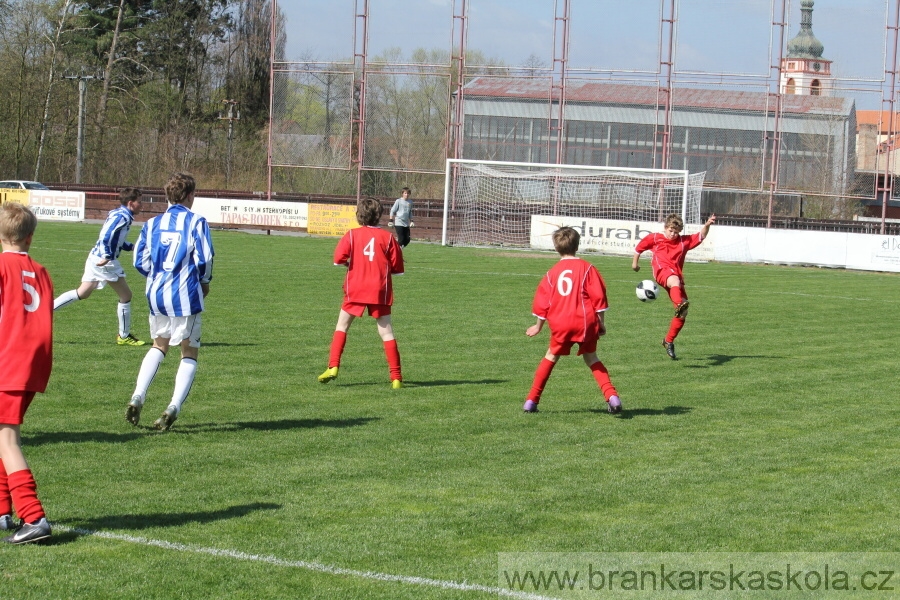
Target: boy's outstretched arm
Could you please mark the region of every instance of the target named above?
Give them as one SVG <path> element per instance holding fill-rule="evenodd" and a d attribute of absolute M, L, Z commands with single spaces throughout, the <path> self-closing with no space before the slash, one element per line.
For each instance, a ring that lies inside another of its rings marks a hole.
<path fill-rule="evenodd" d="M 712 213 L 706 222 L 705 222 L 704 226 L 701 231 L 701 239 L 705 239 L 709 232 L 710 226 L 715 223 L 716 219 L 716 215 Z"/>
<path fill-rule="evenodd" d="M 526 330 L 526 336 L 533 337 L 539 333 L 542 329 L 544 325 L 545 320 L 537 317 L 537 322 Z"/>
<path fill-rule="evenodd" d="M 632 267 L 633 271 L 638 272 L 640 269 L 639 263 L 640 253 L 636 252 L 633 256 Z"/>

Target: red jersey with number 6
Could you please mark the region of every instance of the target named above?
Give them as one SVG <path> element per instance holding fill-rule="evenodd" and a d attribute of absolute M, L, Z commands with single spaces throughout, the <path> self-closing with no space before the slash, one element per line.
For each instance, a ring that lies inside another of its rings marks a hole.
<path fill-rule="evenodd" d="M 52 366 L 52 322 L 54 297 L 52 282 L 46 270 L 26 253 L 4 252 L 0 255 L 0 391 L 20 391 L 45 392 Z"/>
<path fill-rule="evenodd" d="M 370 304 L 393 305 L 392 274 L 402 274 L 404 270 L 402 251 L 392 234 L 385 230 L 375 227 L 365 226 L 349 230 L 340 240 L 335 250 L 333 262 L 337 265 L 348 265 L 348 270 L 344 285 L 345 301 L 358 304 Z"/>
<path fill-rule="evenodd" d="M 536 317 L 546 320 L 555 339 L 581 343 L 587 339 L 597 339 L 599 332 L 599 321 L 597 313 L 608 309 L 605 285 L 597 269 L 590 263 L 579 258 L 564 258 L 553 267 L 541 281 L 537 289 L 533 303 L 533 313 Z"/>

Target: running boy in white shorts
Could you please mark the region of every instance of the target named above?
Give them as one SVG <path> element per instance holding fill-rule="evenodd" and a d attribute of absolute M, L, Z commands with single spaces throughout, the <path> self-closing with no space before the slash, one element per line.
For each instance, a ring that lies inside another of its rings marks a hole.
<path fill-rule="evenodd" d="M 176 375 L 173 396 L 168 406 L 154 424 L 155 429 L 168 430 L 177 418 L 191 388 L 196 373 L 205 296 L 209 293 L 214 253 L 207 220 L 190 210 L 194 202 L 195 180 L 191 175 L 176 172 L 164 186 L 169 206 L 166 212 L 149 220 L 142 230 L 135 248 L 135 268 L 148 279 L 146 290 L 150 311 L 149 321 L 153 346 L 147 353 L 140 368 L 135 389 L 125 413 L 126 420 L 136 426 L 150 385 L 171 345 L 180 345 L 181 361 Z"/>
<path fill-rule="evenodd" d="M 139 189 L 129 187 L 121 190 L 119 195 L 121 206 L 110 211 L 102 228 L 98 240 L 87 258 L 81 285 L 76 289 L 70 290 L 57 297 L 54 302 L 54 311 L 89 297 L 95 289 L 102 289 L 108 284 L 117 294 L 120 300 L 117 307 L 118 327 L 117 344 L 125 346 L 143 346 L 146 342 L 137 339 L 131 332 L 131 307 L 132 293 L 125 279 L 125 273 L 118 259 L 121 251 L 132 251 L 135 246 L 127 241 L 127 236 L 134 219 L 142 210 L 141 193 Z"/>

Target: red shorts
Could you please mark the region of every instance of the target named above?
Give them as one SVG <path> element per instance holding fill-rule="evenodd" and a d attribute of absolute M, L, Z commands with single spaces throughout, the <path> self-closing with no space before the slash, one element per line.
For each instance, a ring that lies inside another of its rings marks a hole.
<path fill-rule="evenodd" d="M 341 308 L 346 312 L 356 317 L 362 317 L 366 309 L 368 309 L 368 314 L 373 318 L 377 319 L 383 316 L 387 316 L 391 314 L 391 306 L 382 304 L 368 304 L 354 303 L 346 301 L 345 300 Z"/>
<path fill-rule="evenodd" d="M 593 339 L 588 338 L 581 342 L 576 342 L 563 339 L 558 339 L 551 335 L 549 350 L 552 354 L 559 356 L 567 356 L 571 354 L 571 349 L 575 344 L 579 345 L 577 355 L 580 356 L 586 353 L 591 353 L 596 352 L 598 340 L 595 336 Z"/>
<path fill-rule="evenodd" d="M 21 425 L 23 422 L 23 418 L 36 393 L 29 391 L 0 391 L 0 424 L 11 425 Z"/>
<path fill-rule="evenodd" d="M 678 272 L 670 267 L 659 269 L 661 270 L 653 275 L 658 285 L 668 290 L 667 282 L 668 278 L 675 274 L 679 279 L 680 287 L 684 288 L 685 284 L 682 273 Z"/>

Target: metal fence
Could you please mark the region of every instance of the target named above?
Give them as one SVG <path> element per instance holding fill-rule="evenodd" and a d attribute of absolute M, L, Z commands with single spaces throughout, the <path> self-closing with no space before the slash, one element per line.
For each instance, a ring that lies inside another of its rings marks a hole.
<path fill-rule="evenodd" d="M 447 158 L 706 170 L 705 210 L 765 216 L 770 227 L 775 217 L 848 218 L 860 213 L 884 218 L 900 211 L 893 187 L 895 141 L 900 128 L 897 51 L 900 0 L 859 0 L 853 5 L 826 0 L 741 0 L 725 3 L 708 0 L 544 0 L 522 1 L 518 10 L 501 11 L 494 0 L 448 0 L 437 17 L 414 26 L 417 47 L 404 46 L 411 20 L 429 4 L 407 0 L 343 0 L 341 26 L 322 20 L 288 22 L 289 35 L 308 36 L 333 27 L 342 42 L 334 60 L 274 62 L 270 168 L 297 167 L 409 173 L 441 174 Z M 490 56 L 496 38 L 510 31 L 521 39 L 517 56 Z M 352 35 L 344 26 L 353 19 Z"/>

